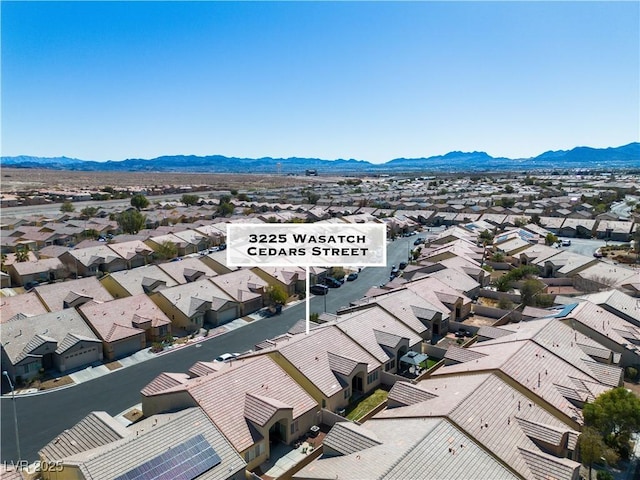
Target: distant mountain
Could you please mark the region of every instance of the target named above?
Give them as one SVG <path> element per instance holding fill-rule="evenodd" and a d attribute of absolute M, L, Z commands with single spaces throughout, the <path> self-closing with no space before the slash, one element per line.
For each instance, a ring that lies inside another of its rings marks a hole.
<path fill-rule="evenodd" d="M 577 147 L 571 150 L 549 151 L 535 157 L 522 159 L 512 159 L 501 157 L 493 157 L 485 152 L 467 152 L 455 151 L 442 155 L 423 158 L 397 158 L 382 164 L 373 164 L 367 161 L 350 159 L 329 160 L 314 158 L 241 158 L 216 155 L 206 156 L 184 155 L 158 157 L 153 159 L 128 159 L 120 161 L 97 162 L 64 157 L 45 158 L 28 156 L 1 157 L 2 166 L 21 168 L 40 168 L 64 170 L 147 172 L 236 173 L 303 173 L 308 169 L 315 169 L 320 174 L 341 173 L 369 173 L 428 172 L 536 170 L 575 169 L 640 169 L 640 143 L 635 142 L 624 146 L 599 149 L 587 147 Z"/>

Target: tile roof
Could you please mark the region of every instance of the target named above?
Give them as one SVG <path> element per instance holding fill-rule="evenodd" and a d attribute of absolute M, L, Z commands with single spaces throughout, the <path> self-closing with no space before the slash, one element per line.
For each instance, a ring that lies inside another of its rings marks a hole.
<path fill-rule="evenodd" d="M 104 341 L 111 342 L 137 335 L 145 330 L 133 327 L 133 322 L 142 317 L 152 320 L 152 325 L 156 320 L 161 324 L 167 324 L 171 322 L 157 305 L 145 295 L 137 295 L 130 297 L 126 297 L 103 303 L 90 302 L 79 307 L 82 314 L 98 333 Z"/>
<path fill-rule="evenodd" d="M 279 410 L 293 410 L 292 406 L 284 402 L 262 395 L 255 394 L 247 392 L 244 404 L 244 417 L 261 427 L 264 427 L 273 417 Z"/>
<path fill-rule="evenodd" d="M 383 363 L 389 361 L 388 348 L 393 349 L 404 340 L 409 348 L 421 342 L 421 337 L 413 330 L 385 310 L 376 305 L 372 307 L 342 316 L 339 316 L 335 324 L 338 328 L 363 347 L 379 361 Z"/>
<path fill-rule="evenodd" d="M 245 415 L 247 411 L 246 403 L 248 398 L 250 403 L 249 412 L 259 412 L 258 403 L 264 408 L 291 408 L 293 420 L 310 411 L 318 408 L 318 404 L 283 370 L 270 358 L 270 357 L 262 356 L 229 362 L 229 367 L 208 375 L 189 380 L 186 384 L 187 391 L 212 420 L 238 451 L 243 451 L 251 446 L 257 438 L 257 431 L 251 429 Z"/>
<path fill-rule="evenodd" d="M 105 412 L 96 411 L 89 414 L 71 428 L 65 430 L 48 443 L 38 452 L 41 458 L 43 457 L 49 461 L 53 461 L 98 447 L 103 446 L 125 437 L 130 433 L 122 424 Z"/>
<path fill-rule="evenodd" d="M 468 435 L 524 478 L 536 478 L 527 456 L 522 454 L 522 448 L 537 453 L 541 468 L 554 469 L 559 459 L 539 450 L 533 440 L 551 440 L 567 448 L 571 433 L 578 434 L 575 430 L 496 375 L 472 375 L 432 378 L 413 385 L 407 383 L 402 387 L 425 390 L 438 396 L 403 407 L 387 409 L 373 418 L 415 418 L 443 416 L 450 419 Z M 395 385 L 389 395 L 389 399 L 401 403 L 400 399 L 407 396 L 395 397 Z M 571 473 L 580 466 L 577 462 L 569 461 L 564 465 L 571 468 Z M 572 475 L 564 472 L 562 476 L 556 478 L 572 479 Z"/>
<path fill-rule="evenodd" d="M 73 465 L 78 467 L 83 477 L 104 480 L 112 480 L 154 458 L 187 440 L 201 434 L 220 458 L 222 462 L 198 476 L 198 480 L 224 480 L 243 471 L 246 464 L 229 442 L 199 408 L 189 408 L 179 412 L 151 417 L 155 420 L 134 424 L 129 427 L 131 433 L 122 439 L 81 453 L 63 458 L 63 465 Z"/>
<path fill-rule="evenodd" d="M 202 280 L 175 286 L 162 290 L 159 294 L 179 310 L 189 317 L 198 312 L 203 312 L 209 309 L 218 310 L 228 303 L 235 303 L 234 299 L 209 279 L 202 279 Z"/>
<path fill-rule="evenodd" d="M 339 378 L 333 370 L 330 361 L 330 353 L 348 359 L 352 362 L 356 362 L 366 364 L 368 373 L 380 367 L 381 363 L 361 346 L 345 334 L 336 325 L 325 328 L 311 331 L 309 335 L 299 334 L 284 340 L 277 346 L 278 351 L 298 370 L 307 378 L 328 398 L 341 391 L 343 387 Z M 335 361 L 334 365 L 337 369 L 340 363 Z"/>
<path fill-rule="evenodd" d="M 0 297 L 0 324 L 8 321 L 16 315 L 19 314 L 23 314 L 30 316 L 47 313 L 47 310 L 35 292 L 31 291 L 26 293 L 9 297 Z"/>
<path fill-rule="evenodd" d="M 212 278 L 211 281 L 231 297 L 240 302 L 245 302 L 261 296 L 261 291 L 265 290 L 268 286 L 267 282 L 263 280 L 249 269 L 241 269 Z"/>
<path fill-rule="evenodd" d="M 173 373 L 163 372 L 156 377 L 141 390 L 141 394 L 144 396 L 151 396 L 165 391 L 181 385 L 185 385 L 189 379 L 189 375 L 180 373 Z"/>
<path fill-rule="evenodd" d="M 470 437 L 446 419 L 419 418 L 415 419 L 371 419 L 361 426 L 336 424 L 335 439 L 333 429 L 325 438 L 339 451 L 343 451 L 344 455 L 333 457 L 322 456 L 294 475 L 294 479 L 352 480 L 413 479 L 432 480 L 472 478 L 468 475 L 472 464 L 473 478 L 483 478 L 497 480 L 519 478 Z M 375 443 L 372 439 L 378 439 L 379 443 Z"/>
<path fill-rule="evenodd" d="M 192 281 L 196 278 L 201 278 L 202 276 L 211 278 L 218 275 L 215 271 L 208 266 L 197 257 L 185 257 L 179 262 L 168 262 L 160 264 L 159 267 L 161 269 L 179 284 L 187 283 Z"/>
<path fill-rule="evenodd" d="M 146 293 L 145 287 L 155 290 L 159 287 L 172 287 L 179 283 L 156 265 L 148 265 L 118 272 L 113 272 L 109 274 L 110 278 L 124 288 L 130 295 L 134 295 Z"/>
<path fill-rule="evenodd" d="M 374 433 L 364 428 L 359 428 L 354 424 L 350 422 L 337 422 L 326 436 L 323 442 L 324 448 L 329 448 L 343 455 L 348 455 L 352 453 L 361 451 L 382 444 Z"/>
<path fill-rule="evenodd" d="M 106 302 L 114 299 L 111 295 L 94 276 L 90 277 L 55 283 L 35 287 L 35 291 L 47 308 L 51 311 L 59 311 L 65 309 L 65 300 L 71 292 L 91 298 L 96 301 Z"/>
<path fill-rule="evenodd" d="M 55 344 L 72 341 L 65 338 L 69 335 L 75 335 L 79 340 L 86 339 L 97 341 L 97 337 L 75 309 L 68 309 L 63 311 L 48 313 L 14 320 L 2 324 L 0 331 L 0 337 L 3 347 L 14 364 L 29 355 L 32 350 L 38 346 L 50 341 Z"/>

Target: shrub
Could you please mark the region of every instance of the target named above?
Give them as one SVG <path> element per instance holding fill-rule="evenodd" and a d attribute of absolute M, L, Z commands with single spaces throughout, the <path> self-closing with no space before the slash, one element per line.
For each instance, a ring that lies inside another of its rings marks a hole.
<path fill-rule="evenodd" d="M 607 471 L 598 471 L 596 476 L 597 480 L 614 480 L 614 475 L 611 473 Z"/>
<path fill-rule="evenodd" d="M 632 366 L 628 366 L 625 370 L 625 377 L 629 380 L 634 381 L 637 379 L 638 375 L 638 369 Z"/>

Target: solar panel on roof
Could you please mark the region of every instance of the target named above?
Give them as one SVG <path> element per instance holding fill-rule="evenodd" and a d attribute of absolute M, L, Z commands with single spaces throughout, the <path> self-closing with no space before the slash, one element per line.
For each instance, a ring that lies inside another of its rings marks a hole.
<path fill-rule="evenodd" d="M 119 476 L 114 480 L 191 480 L 221 463 L 221 459 L 202 434 L 198 434 L 146 462 Z"/>

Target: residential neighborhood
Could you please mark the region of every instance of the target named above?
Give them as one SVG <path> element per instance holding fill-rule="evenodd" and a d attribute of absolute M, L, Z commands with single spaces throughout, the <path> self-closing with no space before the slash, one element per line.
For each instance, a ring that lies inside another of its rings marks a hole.
<path fill-rule="evenodd" d="M 169 473 L 172 460 L 189 455 L 188 478 L 251 479 L 499 478 L 579 480 L 592 464 L 585 459 L 580 438 L 593 425 L 585 409 L 603 395 L 621 389 L 637 398 L 640 361 L 640 297 L 637 176 L 511 175 L 504 178 L 378 178 L 325 181 L 299 188 L 203 196 L 195 206 L 177 200 L 123 210 L 108 206 L 82 212 L 2 218 L 0 233 L 3 257 L 0 308 L 4 401 L 11 398 L 17 403 L 73 392 L 115 376 L 123 378 L 137 366 L 163 359 L 161 370 L 128 382 L 136 387 L 120 394 L 134 399 L 123 413 L 109 411 L 107 406 L 91 410 L 50 432 L 39 445 L 17 444 L 19 436 L 7 437 L 32 465 L 21 471 L 5 468 L 2 478 L 137 478 L 138 472 L 161 464 Z M 288 223 L 376 223 L 386 226 L 388 263 L 386 267 L 313 267 L 308 277 L 303 267 L 235 267 L 227 264 L 226 225 L 237 222 L 253 224 Z M 232 340 L 244 348 L 207 353 L 207 346 L 252 329 L 254 342 Z M 123 213 L 139 214 L 144 222 L 134 232 L 122 220 Z M 600 469 L 635 468 L 620 452 L 619 462 Z M 16 417 L 23 439 L 37 428 Z M 171 363 L 188 350 L 196 361 Z M 320 293 L 307 297 L 309 287 L 326 284 Z M 310 300 L 310 318 L 305 318 L 303 305 Z M 231 205 L 231 212 L 220 211 L 220 204 Z"/>

